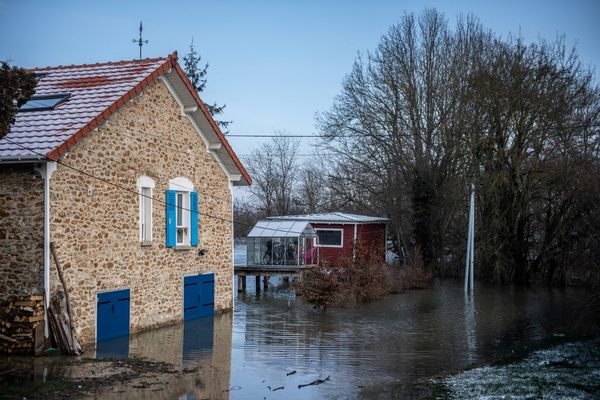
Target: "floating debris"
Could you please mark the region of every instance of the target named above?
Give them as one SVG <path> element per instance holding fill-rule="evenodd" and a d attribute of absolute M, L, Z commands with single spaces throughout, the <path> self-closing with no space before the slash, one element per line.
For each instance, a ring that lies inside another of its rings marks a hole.
<path fill-rule="evenodd" d="M 315 385 L 319 385 L 325 382 L 330 380 L 330 376 L 326 377 L 328 378 L 322 379 L 318 379 L 307 384 L 299 384 L 298 387 L 300 389 L 307 386 Z"/>

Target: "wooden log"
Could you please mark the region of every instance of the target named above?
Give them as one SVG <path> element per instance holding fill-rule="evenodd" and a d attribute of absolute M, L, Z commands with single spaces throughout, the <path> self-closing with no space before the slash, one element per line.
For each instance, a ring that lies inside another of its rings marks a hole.
<path fill-rule="evenodd" d="M 15 343 L 17 342 L 17 340 L 11 337 L 1 334 L 0 335 L 0 340 L 3 340 L 8 342 Z"/>

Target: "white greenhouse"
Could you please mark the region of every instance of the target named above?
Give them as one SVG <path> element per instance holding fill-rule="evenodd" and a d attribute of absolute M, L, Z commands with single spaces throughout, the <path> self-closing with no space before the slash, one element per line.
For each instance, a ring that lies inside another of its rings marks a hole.
<path fill-rule="evenodd" d="M 247 236 L 247 265 L 252 266 L 294 266 L 313 265 L 318 263 L 318 256 L 316 244 L 318 240 L 316 232 L 308 221 L 293 221 L 259 220 Z"/>

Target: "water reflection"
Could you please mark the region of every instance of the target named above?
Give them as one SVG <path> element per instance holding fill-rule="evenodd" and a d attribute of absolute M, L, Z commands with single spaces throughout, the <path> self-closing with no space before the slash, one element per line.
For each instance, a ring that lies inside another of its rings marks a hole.
<path fill-rule="evenodd" d="M 572 323 L 577 317 L 578 299 L 586 296 L 579 290 L 531 289 L 506 286 L 502 287 L 476 284 L 475 292 L 477 297 L 465 296 L 461 282 L 446 281 L 436 284 L 433 290 L 411 291 L 354 307 L 323 312 L 314 310 L 299 298 L 291 297 L 285 286 L 278 286 L 279 280 L 272 278 L 267 290 L 255 291 L 252 278 L 248 282 L 247 292 L 237 295 L 234 314 L 224 314 L 161 328 L 131 336 L 126 351 L 129 356 L 170 363 L 182 369 L 197 368 L 196 372 L 185 374 L 167 374 L 161 377 L 160 392 L 152 392 L 155 388 L 130 388 L 124 393 L 113 393 L 110 388 L 101 390 L 93 396 L 111 398 L 179 398 L 183 399 L 218 398 L 244 399 L 249 398 L 288 399 L 377 397 L 381 387 L 397 387 L 395 394 L 410 397 L 414 394 L 409 390 L 416 381 L 509 355 L 521 346 L 531 346 L 556 333 L 575 336 L 580 334 Z M 35 372 L 26 376 L 40 377 L 49 374 L 70 374 L 52 368 L 47 363 L 35 366 Z M 321 385 L 298 388 L 298 385 L 331 376 L 330 381 Z M 97 354 L 120 353 L 112 348 Z"/>
<path fill-rule="evenodd" d="M 129 346 L 130 336 L 122 336 L 115 338 L 98 342 L 96 345 L 96 357 L 99 358 L 122 359 L 127 359 L 129 355 Z"/>
<path fill-rule="evenodd" d="M 465 337 L 467 345 L 467 360 L 471 363 L 475 362 L 476 356 L 477 342 L 476 335 L 475 302 L 475 296 L 473 291 L 464 293 L 464 300 L 465 304 L 464 308 L 465 328 Z"/>
<path fill-rule="evenodd" d="M 184 321 L 183 358 L 183 366 L 188 367 L 196 365 L 200 365 L 212 361 L 213 345 L 213 336 L 214 332 L 213 325 L 213 316 L 192 320 Z"/>

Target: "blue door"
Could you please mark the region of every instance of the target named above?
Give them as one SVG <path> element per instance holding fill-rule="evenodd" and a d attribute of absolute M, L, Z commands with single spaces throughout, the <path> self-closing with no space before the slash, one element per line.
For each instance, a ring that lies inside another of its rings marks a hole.
<path fill-rule="evenodd" d="M 97 294 L 97 342 L 101 341 L 129 335 L 130 303 L 130 289 L 100 293 Z"/>
<path fill-rule="evenodd" d="M 184 277 L 184 320 L 194 319 L 205 316 L 209 316 L 214 314 L 214 273 L 189 276 Z"/>

